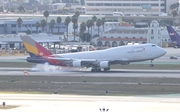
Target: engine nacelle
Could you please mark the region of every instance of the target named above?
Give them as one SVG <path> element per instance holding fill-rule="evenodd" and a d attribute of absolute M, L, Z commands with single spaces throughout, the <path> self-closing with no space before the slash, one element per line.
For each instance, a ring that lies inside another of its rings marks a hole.
<path fill-rule="evenodd" d="M 77 60 L 79 61 L 73 61 L 72 64 L 73 67 L 82 67 L 82 63 L 81 60 Z"/>
<path fill-rule="evenodd" d="M 34 57 L 27 57 L 26 61 L 28 62 L 35 63 L 46 63 L 47 62 L 44 58 L 38 57 L 32 58 Z"/>
<path fill-rule="evenodd" d="M 178 42 L 174 41 L 172 42 L 171 43 L 171 44 L 176 45 L 178 44 L 176 43 Z"/>
<path fill-rule="evenodd" d="M 99 66 L 101 67 L 99 68 L 109 68 L 110 66 L 109 61 L 104 61 L 100 62 Z"/>

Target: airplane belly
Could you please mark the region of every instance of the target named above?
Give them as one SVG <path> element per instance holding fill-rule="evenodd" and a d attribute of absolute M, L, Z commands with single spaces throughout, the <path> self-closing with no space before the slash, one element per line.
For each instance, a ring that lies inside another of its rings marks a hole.
<path fill-rule="evenodd" d="M 133 59 L 136 60 L 142 59 L 141 58 L 141 53 L 134 53 L 133 55 Z"/>
<path fill-rule="evenodd" d="M 131 51 L 129 52 L 127 52 L 125 58 L 127 58 L 129 60 L 133 60 L 133 52 Z"/>

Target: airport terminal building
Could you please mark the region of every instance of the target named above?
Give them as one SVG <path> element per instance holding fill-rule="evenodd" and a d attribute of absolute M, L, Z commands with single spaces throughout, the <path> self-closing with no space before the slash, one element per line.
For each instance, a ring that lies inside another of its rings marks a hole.
<path fill-rule="evenodd" d="M 163 29 L 159 26 L 159 22 L 157 20 L 153 20 L 152 22 L 151 20 L 150 26 L 146 25 L 146 23 L 137 23 L 139 24 L 144 27 L 138 28 L 140 27 L 135 27 L 139 25 L 123 24 L 118 23 L 120 22 L 110 22 L 105 24 L 105 29 L 104 34 L 103 32 L 99 38 L 97 38 L 93 39 L 93 44 L 98 46 L 101 47 L 113 47 L 125 45 L 132 44 L 140 44 L 149 43 L 153 43 L 159 46 L 164 46 L 165 48 L 164 44 L 169 43 L 171 40 L 165 28 Z"/>
<path fill-rule="evenodd" d="M 37 30 L 35 23 L 36 25 L 36 22 L 42 23 L 41 22 L 40 20 L 30 19 L 23 19 L 23 22 L 21 26 L 19 27 L 18 28 L 17 20 L 15 19 L 1 19 L 0 24 L 0 34 L 11 34 L 26 33 L 29 29 L 30 33 L 41 33 L 46 32 L 51 33 L 51 29 L 49 28 L 49 24 L 47 24 L 47 27 L 41 28 L 43 27 L 39 27 Z M 64 33 L 66 31 L 66 27 L 64 23 L 65 22 L 61 22 L 59 28 L 60 26 L 60 33 Z M 58 26 L 57 22 L 54 26 L 53 31 L 54 33 L 58 33 Z"/>
<path fill-rule="evenodd" d="M 170 5 L 178 2 L 178 0 L 86 0 L 85 6 L 86 8 L 86 14 L 105 15 L 112 15 L 114 11 L 115 12 L 123 12 L 125 14 L 136 14 L 153 15 L 158 15 L 162 12 L 170 13 Z"/>
<path fill-rule="evenodd" d="M 130 44 L 138 44 L 149 43 L 153 43 L 161 47 L 163 43 L 167 43 L 170 42 L 170 39 L 166 29 L 161 29 L 157 20 L 153 20 L 150 24 L 146 23 L 141 22 L 134 25 L 134 24 L 125 23 L 117 22 L 106 22 L 103 30 L 103 26 L 100 27 L 100 33 L 99 37 L 92 39 L 92 44 L 96 46 L 103 47 L 112 47 Z M 16 39 L 18 33 L 26 33 L 27 30 L 30 30 L 33 35 L 35 34 L 38 35 L 37 32 L 40 34 L 42 33 L 46 33 L 46 29 L 42 29 L 40 26 L 37 31 L 35 24 L 38 20 L 28 19 L 24 19 L 20 29 L 18 26 L 16 20 L 6 20 L 0 21 L 0 35 L 0 40 L 2 43 L 5 39 L 7 43 L 8 39 Z M 59 35 L 55 35 L 57 36 L 55 40 L 59 42 L 59 37 L 61 37 L 61 39 L 64 39 L 66 32 L 66 27 L 63 22 L 62 22 L 60 26 L 60 32 L 63 34 Z M 73 26 L 71 22 L 69 26 L 68 25 L 69 34 L 68 38 L 72 40 L 73 40 L 73 34 Z M 98 28 L 99 27 L 95 26 L 92 29 L 92 35 L 98 34 Z M 53 32 L 57 34 L 58 29 L 56 24 L 54 29 Z M 50 29 L 48 27 L 47 29 L 47 33 L 51 35 Z M 77 35 L 77 41 L 80 41 Z M 45 35 L 44 39 L 47 39 L 45 38 L 50 36 L 46 36 Z M 75 32 L 79 32 L 79 26 L 77 31 Z M 138 27 L 139 25 L 143 27 Z M 88 30 L 84 31 L 87 32 L 87 31 Z M 8 40 L 10 41 L 12 41 L 12 40 Z"/>

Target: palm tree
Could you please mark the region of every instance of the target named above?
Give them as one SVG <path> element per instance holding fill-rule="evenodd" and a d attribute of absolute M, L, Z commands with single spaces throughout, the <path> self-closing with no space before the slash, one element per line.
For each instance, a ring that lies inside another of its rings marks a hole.
<path fill-rule="evenodd" d="M 65 20 L 66 29 L 67 37 L 67 41 L 68 39 L 68 28 L 70 21 L 71 23 L 71 19 L 68 15 Z"/>
<path fill-rule="evenodd" d="M 21 18 L 18 18 L 17 20 L 18 28 L 20 29 L 23 22 Z M 19 30 L 18 31 L 19 33 Z"/>
<path fill-rule="evenodd" d="M 93 23 L 95 23 L 97 21 L 97 17 L 95 15 L 92 17 Z M 94 26 L 94 25 L 93 24 L 93 26 Z"/>
<path fill-rule="evenodd" d="M 77 18 L 78 21 L 78 18 L 80 15 L 79 11 L 77 11 L 76 10 L 75 15 Z"/>
<path fill-rule="evenodd" d="M 80 25 L 80 35 L 81 39 L 85 40 L 83 38 L 84 31 L 86 30 L 86 25 L 83 21 Z M 87 41 L 87 36 L 86 39 Z"/>
<path fill-rule="evenodd" d="M 47 19 L 49 17 L 49 12 L 47 10 L 43 12 L 44 17 L 46 17 L 46 23 L 47 23 Z M 46 33 L 47 33 L 47 26 L 46 26 Z M 47 24 L 46 24 L 47 25 Z"/>
<path fill-rule="evenodd" d="M 74 30 L 74 42 L 75 40 L 75 31 L 78 27 L 77 20 L 77 18 L 74 14 L 72 17 L 73 28 Z"/>
<path fill-rule="evenodd" d="M 94 25 L 94 24 L 93 20 L 90 20 L 91 32 L 91 39 L 92 37 L 92 28 Z"/>
<path fill-rule="evenodd" d="M 38 29 L 40 27 L 40 23 L 38 22 L 37 21 L 35 25 L 36 27 L 36 32 L 38 33 L 39 32 Z"/>
<path fill-rule="evenodd" d="M 89 29 L 91 26 L 91 22 L 90 24 L 91 20 L 86 21 L 86 22 L 85 26 L 86 25 L 88 29 L 88 33 L 89 33 Z"/>
<path fill-rule="evenodd" d="M 25 8 L 23 6 L 19 6 L 18 8 L 19 12 L 26 12 Z"/>
<path fill-rule="evenodd" d="M 173 25 L 174 25 L 175 17 L 178 16 L 177 10 L 174 9 L 172 12 L 172 15 L 174 19 L 173 21 Z"/>
<path fill-rule="evenodd" d="M 99 35 L 99 28 L 101 25 L 102 24 L 100 19 L 98 19 L 96 23 L 96 25 L 98 28 L 98 37 Z"/>
<path fill-rule="evenodd" d="M 171 5 L 170 6 L 171 11 L 172 10 L 180 8 L 179 7 L 179 2 L 178 2 L 176 3 L 175 3 Z"/>
<path fill-rule="evenodd" d="M 26 32 L 26 34 L 31 34 L 31 31 L 28 29 Z"/>
<path fill-rule="evenodd" d="M 58 24 L 58 33 L 59 35 L 60 24 L 62 20 L 62 18 L 61 17 L 57 17 L 56 21 Z"/>
<path fill-rule="evenodd" d="M 78 27 L 78 24 L 76 22 L 74 25 L 73 23 L 74 35 L 74 42 L 75 40 L 76 34 L 75 33 L 75 29 L 79 28 Z"/>
<path fill-rule="evenodd" d="M 172 11 L 175 7 L 173 3 L 171 6 L 170 4 L 170 8 Z"/>
<path fill-rule="evenodd" d="M 41 20 L 41 25 L 43 33 L 44 31 L 44 27 L 46 26 L 46 22 L 43 18 L 43 20 Z"/>
<path fill-rule="evenodd" d="M 72 17 L 73 26 L 74 32 L 74 42 L 75 40 L 75 31 L 78 27 L 78 18 L 80 14 L 79 11 L 76 11 L 74 15 Z"/>
<path fill-rule="evenodd" d="M 103 31 L 104 33 L 104 28 L 105 20 L 104 16 L 101 20 L 101 22 L 103 27 Z"/>
<path fill-rule="evenodd" d="M 178 11 L 180 3 L 178 1 L 176 4 L 177 11 Z"/>
<path fill-rule="evenodd" d="M 97 18 L 95 15 L 92 17 L 93 22 L 96 22 Z"/>
<path fill-rule="evenodd" d="M 53 18 L 50 22 L 49 26 L 51 30 L 51 33 L 53 33 L 53 29 L 55 24 L 55 20 Z"/>

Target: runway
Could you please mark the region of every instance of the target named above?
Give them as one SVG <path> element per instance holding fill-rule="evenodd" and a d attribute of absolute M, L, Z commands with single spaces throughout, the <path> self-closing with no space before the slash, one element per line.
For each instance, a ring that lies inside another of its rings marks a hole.
<path fill-rule="evenodd" d="M 18 89 L 26 91 L 30 90 L 35 91 L 40 91 L 44 89 L 48 89 L 50 91 L 56 90 L 62 95 L 51 94 L 47 95 L 43 94 L 5 94 L 0 94 L 0 103 L 6 102 L 6 105 L 18 106 L 17 108 L 2 110 L 0 108 L 0 111 L 11 112 L 51 112 L 49 111 L 56 112 L 103 112 L 99 110 L 105 108 L 105 112 L 145 112 L 179 112 L 180 110 L 179 103 L 180 105 L 180 94 L 158 95 L 151 95 L 117 96 L 106 96 L 105 91 L 107 88 L 110 94 L 124 94 L 128 91 L 128 93 L 137 93 L 137 91 L 145 93 L 153 93 L 153 90 L 160 89 L 159 91 L 169 91 L 174 92 L 179 89 L 179 82 L 174 81 L 167 83 L 168 81 L 163 82 L 159 85 L 159 80 L 156 79 L 160 77 L 160 81 L 165 80 L 169 78 L 173 78 L 177 80 L 180 78 L 180 70 L 175 71 L 171 70 L 114 70 L 107 72 L 93 73 L 87 70 L 83 70 L 79 71 L 75 70 L 69 71 L 43 72 L 39 72 L 31 71 L 31 68 L 25 68 L 29 72 L 30 76 L 24 77 L 25 79 L 21 81 L 20 79 L 23 79 L 24 73 L 23 74 L 24 68 L 0 68 L 0 76 L 10 76 L 15 78 L 10 78 L 10 80 L 15 79 L 14 83 L 12 82 L 14 89 L 19 83 L 20 85 Z M 93 93 L 102 94 L 97 96 L 95 95 L 90 95 L 86 96 L 82 95 L 74 95 L 62 94 L 64 92 L 70 92 L 77 93 L 77 89 L 86 93 L 90 91 Z M 40 80 L 35 81 L 28 78 L 35 77 L 35 76 L 42 77 L 41 80 L 46 79 L 48 83 L 42 84 L 44 83 L 39 82 Z M 120 81 L 116 81 L 111 80 L 114 77 L 115 79 L 120 78 L 129 77 L 127 81 L 123 79 L 124 82 Z M 66 77 L 68 82 L 56 81 L 54 80 L 58 77 L 61 78 Z M 94 82 L 81 82 L 86 79 L 86 77 L 93 77 Z M 55 76 L 55 78 L 51 77 L 54 82 L 51 82 L 51 87 L 49 79 L 48 81 L 47 77 Z M 5 84 L 7 88 L 11 87 L 10 82 L 9 84 L 8 79 Z M 101 79 L 104 82 L 95 82 L 97 81 L 96 77 Z M 107 82 L 101 78 L 110 79 L 112 82 Z M 145 81 L 147 80 L 142 80 L 143 77 L 148 78 L 149 83 Z M 172 91 L 164 88 L 169 88 L 171 87 L 175 89 Z M 135 83 L 133 80 L 134 78 L 140 78 Z M 76 82 L 79 78 L 83 80 L 80 82 Z M 77 77 L 76 81 L 75 79 L 69 79 L 72 77 Z M 140 86 L 138 85 L 139 81 L 142 81 Z M 3 88 L 3 82 L 0 82 L 2 86 Z M 153 78 L 154 82 L 150 82 Z M 34 89 L 32 85 L 36 85 Z M 153 86 L 157 84 L 157 88 Z M 97 90 L 93 87 L 96 86 Z M 138 89 L 135 92 L 134 89 Z M 49 88 L 49 87 L 53 89 L 51 90 Z M 125 87 L 127 89 L 122 89 Z"/>
<path fill-rule="evenodd" d="M 57 112 L 100 112 L 100 108 L 110 109 L 106 112 L 161 112 L 179 112 L 180 110 L 179 104 L 180 104 L 180 90 L 179 86 L 180 70 L 162 70 L 122 69 L 113 69 L 108 72 L 102 72 L 94 73 L 90 72 L 90 69 L 86 69 L 58 70 L 38 71 L 31 68 L 0 68 L 0 75 L 1 79 L 0 84 L 0 89 L 4 90 L 3 88 L 12 90 L 21 93 L 21 91 L 40 91 L 51 92 L 58 91 L 58 94 L 51 94 L 47 95 L 43 94 L 9 94 L 5 93 L 0 95 L 0 103 L 5 101 L 7 105 L 16 105 L 20 107 L 14 108 L 15 109 L 3 110 L 0 109 L 0 111 L 11 112 L 50 112 L 48 111 Z M 168 56 L 174 55 L 180 57 L 179 49 L 168 49 L 169 54 L 165 56 L 154 61 L 154 64 L 177 64 L 178 67 L 180 63 L 180 58 L 176 60 L 170 60 Z M 20 61 L 11 57 L 6 60 L 2 59 L 7 57 L 0 57 L 0 62 L 12 62 L 13 59 L 15 63 Z M 81 93 L 92 94 L 87 96 L 81 95 L 67 95 L 68 92 L 74 94 Z M 160 93 L 168 95 L 136 95 L 141 93 L 144 94 L 158 94 Z M 24 70 L 28 71 L 30 75 L 26 77 L 22 77 L 28 74 L 24 75 Z M 151 62 L 147 61 L 148 62 L 140 62 L 136 64 L 148 64 Z M 105 90 L 109 90 L 108 94 L 105 93 Z M 25 62 L 22 59 L 20 62 Z M 120 96 L 123 95 L 128 95 L 130 96 Z M 47 82 L 41 82 L 45 80 Z M 137 94 L 135 95 L 130 95 L 131 94 Z"/>
<path fill-rule="evenodd" d="M 35 71 L 30 68 L 0 68 L 0 75 L 13 76 L 20 76 L 24 75 L 24 70 L 29 71 L 27 72 L 31 75 L 29 76 L 80 76 L 97 77 L 156 77 L 163 78 L 161 77 L 172 78 L 180 78 L 180 70 L 145 70 L 137 69 L 139 70 L 129 69 L 112 69 L 111 71 L 105 72 L 91 72 L 90 69 L 85 69 L 71 70 L 67 70 L 49 71 L 42 71 L 44 72 L 39 71 Z"/>
<path fill-rule="evenodd" d="M 1 101 L 5 101 L 7 105 L 16 105 L 20 107 L 14 108 L 15 109 L 3 110 L 6 112 L 36 112 L 51 112 L 49 111 L 56 112 L 102 112 L 99 110 L 105 108 L 105 112 L 145 112 L 143 111 L 150 112 L 179 112 L 180 108 L 179 106 L 180 100 L 179 95 L 171 95 L 139 96 L 117 96 L 119 97 L 113 96 L 86 96 L 80 95 L 82 96 L 74 95 L 33 95 L 13 94 L 1 94 L 0 97 Z"/>

